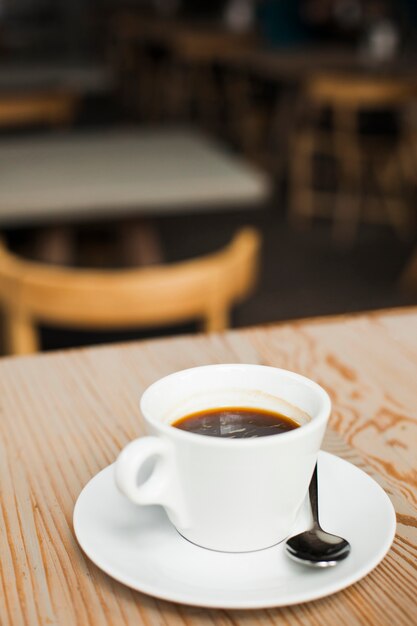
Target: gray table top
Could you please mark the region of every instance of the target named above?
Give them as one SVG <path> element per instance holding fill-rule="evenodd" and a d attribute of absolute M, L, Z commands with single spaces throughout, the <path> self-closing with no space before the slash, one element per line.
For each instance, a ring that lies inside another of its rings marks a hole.
<path fill-rule="evenodd" d="M 70 132 L 22 139 L 4 140 L 0 142 L 0 225 L 21 225 L 109 217 L 123 214 L 154 215 L 192 211 L 220 211 L 228 207 L 239 208 L 255 206 L 265 200 L 270 190 L 269 181 L 264 175 L 238 158 L 230 154 L 220 145 L 193 131 L 185 129 L 127 130 L 78 133 Z"/>

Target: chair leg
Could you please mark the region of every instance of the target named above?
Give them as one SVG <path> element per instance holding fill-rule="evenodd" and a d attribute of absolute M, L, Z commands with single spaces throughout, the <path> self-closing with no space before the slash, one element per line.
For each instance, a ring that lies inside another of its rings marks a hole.
<path fill-rule="evenodd" d="M 71 265 L 74 261 L 74 249 L 73 232 L 71 228 L 67 226 L 58 226 L 41 229 L 37 234 L 35 238 L 35 258 L 47 263 L 61 265 Z"/>
<path fill-rule="evenodd" d="M 163 263 L 163 254 L 161 241 L 155 224 L 149 219 L 136 219 L 134 220 L 129 220 L 123 223 L 120 228 L 120 232 L 122 249 L 122 255 L 127 265 L 132 267 L 154 265 Z"/>
<path fill-rule="evenodd" d="M 334 145 L 336 160 L 339 165 L 340 176 L 339 187 L 339 196 L 335 205 L 333 223 L 333 236 L 337 243 L 344 246 L 352 244 L 356 234 L 360 219 L 361 205 L 362 163 L 361 147 L 358 142 L 358 111 L 342 108 L 335 108 L 333 112 L 334 136 Z"/>
<path fill-rule="evenodd" d="M 297 136 L 297 122 L 306 117 L 305 104 L 304 100 L 299 97 L 298 90 L 288 86 L 276 96 L 276 98 L 271 122 L 269 147 L 273 157 L 271 160 L 272 169 L 278 180 L 282 179 L 292 157 L 291 148 L 292 138 Z"/>
<path fill-rule="evenodd" d="M 289 197 L 288 218 L 291 225 L 298 229 L 305 229 L 311 226 L 314 214 L 314 185 L 313 164 L 312 162 L 314 154 L 314 136 L 310 133 L 307 135 L 302 135 L 293 141 L 289 160 Z"/>
<path fill-rule="evenodd" d="M 412 253 L 411 257 L 407 263 L 405 268 L 402 273 L 399 280 L 399 284 L 401 289 L 406 292 L 417 293 L 417 246 Z"/>
<path fill-rule="evenodd" d="M 7 354 L 20 355 L 35 353 L 40 349 L 38 337 L 34 327 L 30 320 L 20 314 L 16 311 L 7 311 L 5 314 L 5 345 Z"/>
<path fill-rule="evenodd" d="M 352 245 L 356 236 L 360 220 L 362 204 L 364 199 L 360 192 L 361 178 L 361 167 L 359 154 L 348 153 L 343 159 L 342 168 L 342 182 L 340 192 L 336 198 L 333 216 L 333 238 L 337 244 L 344 247 Z"/>
<path fill-rule="evenodd" d="M 377 187 L 380 192 L 380 200 L 386 213 L 388 219 L 394 229 L 397 233 L 400 239 L 409 240 L 412 233 L 412 216 L 406 201 L 402 198 L 407 182 L 403 175 L 404 174 L 400 161 L 400 153 L 394 153 L 384 168 L 378 167 L 378 163 L 375 162 L 373 172 Z"/>
<path fill-rule="evenodd" d="M 350 194 L 341 194 L 337 199 L 335 205 L 333 224 L 333 238 L 338 245 L 344 246 L 348 246 L 352 245 L 356 235 L 360 217 L 360 209 L 361 201 L 357 194 L 352 193 Z"/>
<path fill-rule="evenodd" d="M 230 327 L 230 318 L 229 313 L 226 307 L 222 306 L 217 306 L 211 308 L 208 312 L 204 321 L 204 332 L 221 332 Z"/>

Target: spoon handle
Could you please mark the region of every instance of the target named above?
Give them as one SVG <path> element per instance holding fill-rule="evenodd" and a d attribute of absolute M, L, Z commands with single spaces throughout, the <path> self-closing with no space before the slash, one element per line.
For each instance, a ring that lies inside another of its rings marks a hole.
<path fill-rule="evenodd" d="M 314 525 L 319 527 L 318 499 L 318 476 L 317 463 L 316 463 L 312 477 L 310 483 L 309 490 L 309 494 L 312 514 Z"/>

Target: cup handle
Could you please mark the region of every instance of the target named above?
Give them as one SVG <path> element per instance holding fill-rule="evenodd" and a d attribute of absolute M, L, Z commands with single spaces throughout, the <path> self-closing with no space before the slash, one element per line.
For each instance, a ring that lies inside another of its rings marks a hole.
<path fill-rule="evenodd" d="M 182 490 L 179 481 L 174 452 L 171 444 L 157 437 L 147 436 L 132 441 L 120 452 L 115 464 L 115 481 L 119 490 L 133 502 L 142 505 L 162 505 L 166 510 L 169 517 L 175 526 L 186 529 L 189 525 Z M 155 465 L 150 474 L 141 485 L 137 483 L 138 474 L 146 462 L 155 458 Z"/>

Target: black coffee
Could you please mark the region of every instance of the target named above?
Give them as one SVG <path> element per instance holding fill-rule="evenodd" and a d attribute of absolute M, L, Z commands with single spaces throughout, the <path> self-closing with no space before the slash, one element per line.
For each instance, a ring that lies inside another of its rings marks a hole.
<path fill-rule="evenodd" d="M 228 438 L 253 438 L 280 434 L 296 429 L 300 425 L 290 418 L 281 414 L 262 409 L 237 407 L 222 407 L 198 412 L 185 416 L 174 422 L 171 426 L 190 432 L 213 437 Z"/>

